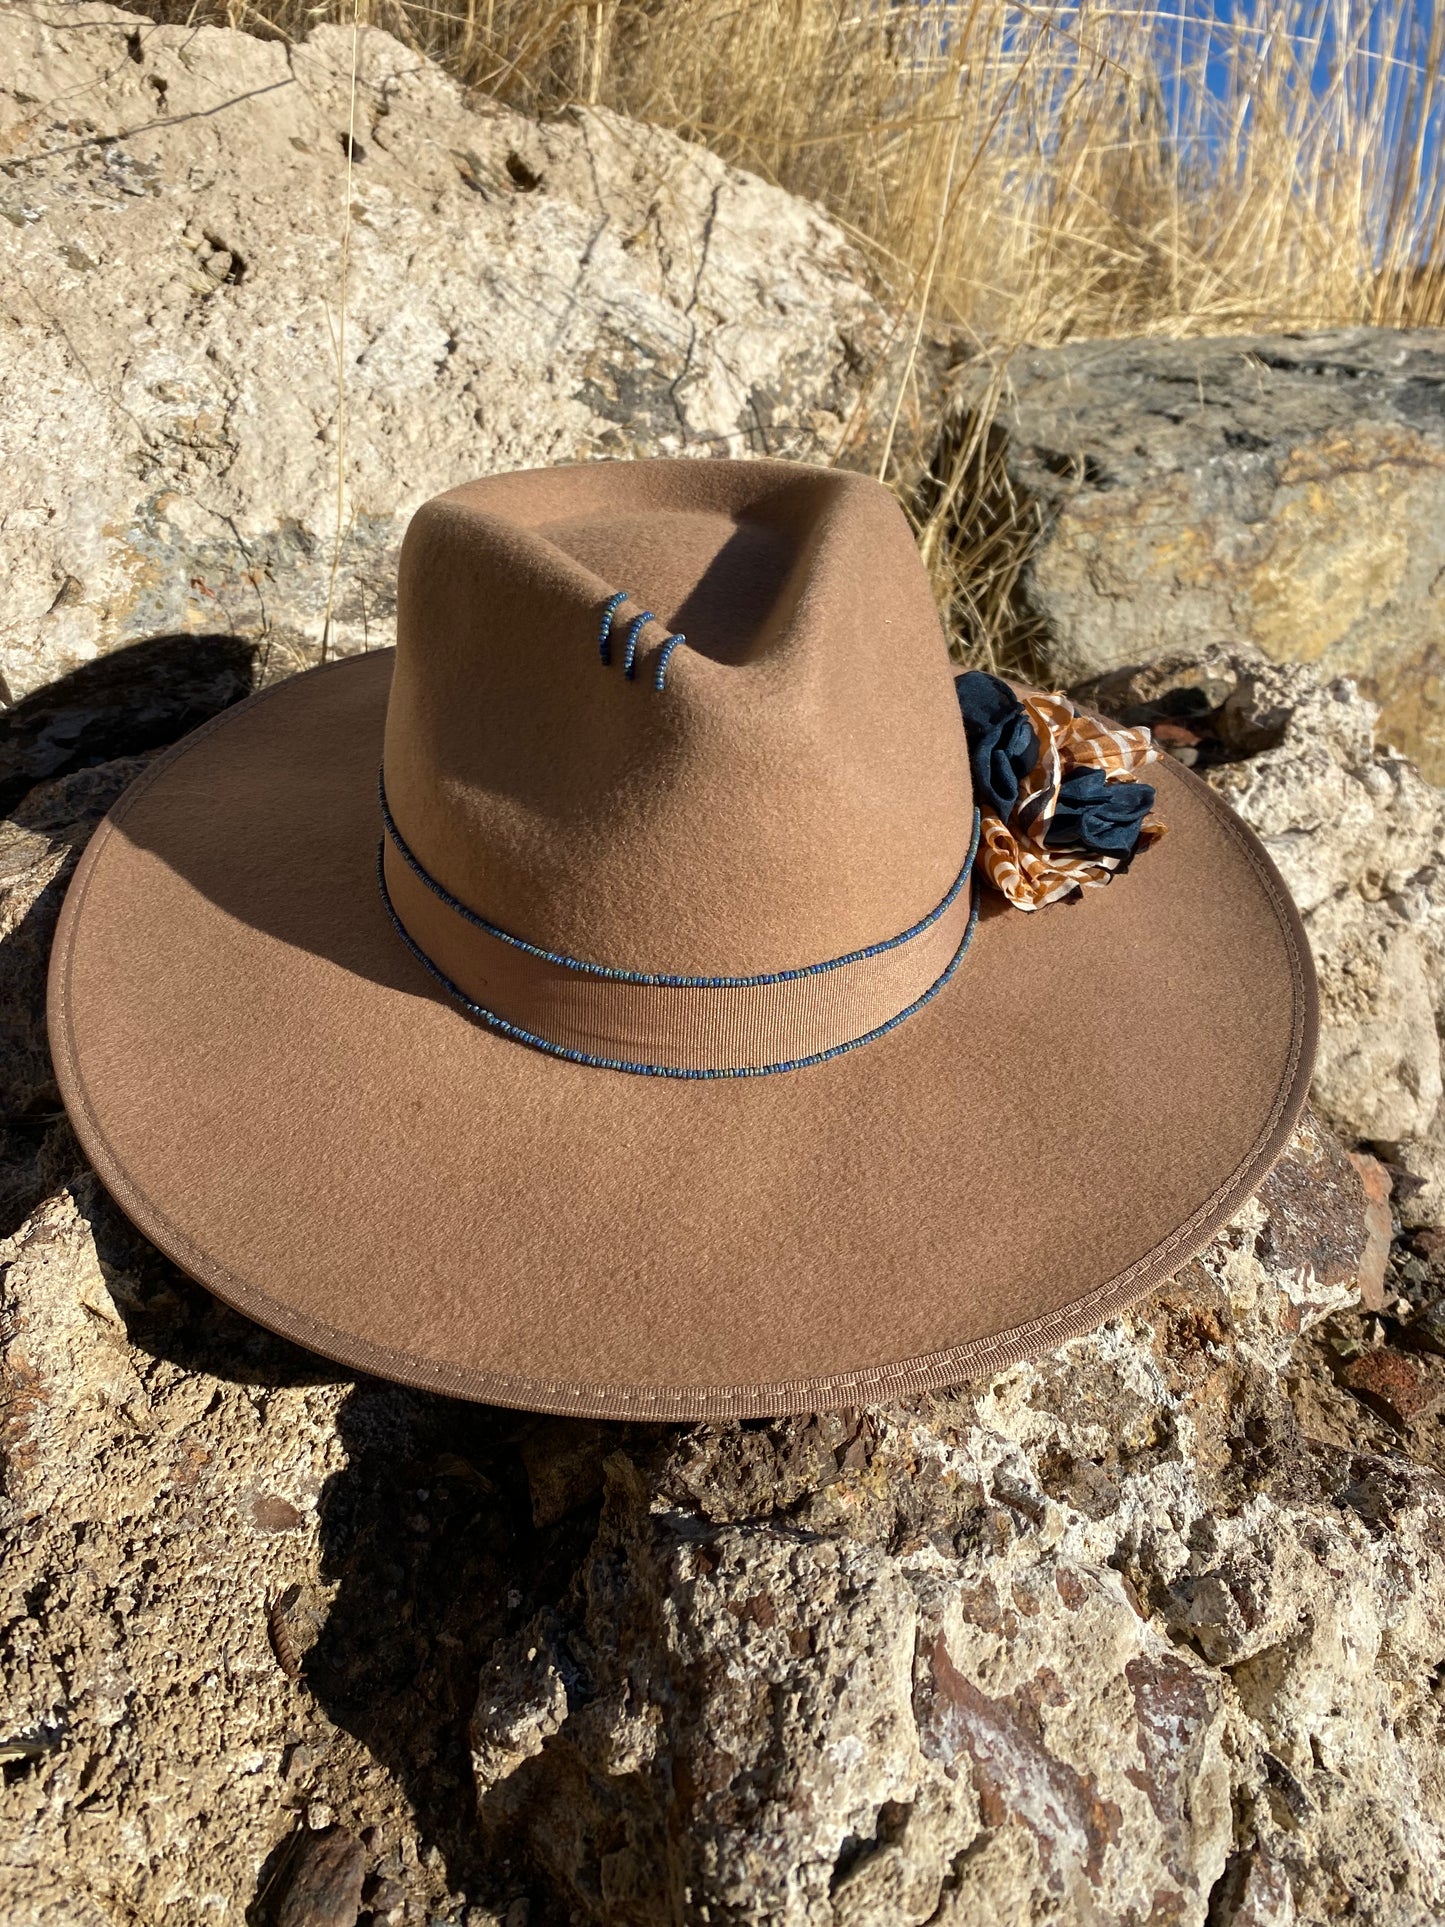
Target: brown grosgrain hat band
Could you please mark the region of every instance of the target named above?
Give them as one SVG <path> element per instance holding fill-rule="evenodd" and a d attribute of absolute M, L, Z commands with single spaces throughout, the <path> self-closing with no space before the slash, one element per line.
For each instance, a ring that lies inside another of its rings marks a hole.
<path fill-rule="evenodd" d="M 379 786 L 384 835 L 379 846 L 378 879 L 384 904 L 403 942 L 452 997 L 494 1029 L 532 1047 L 593 1067 L 644 1075 L 700 1079 L 765 1075 L 817 1065 L 884 1035 L 943 989 L 964 957 L 977 919 L 977 895 L 969 888 L 979 833 L 978 811 L 962 869 L 940 904 L 910 928 L 887 940 L 814 964 L 742 976 L 647 972 L 584 961 L 524 941 L 469 910 L 427 871 L 406 843 L 388 807 L 383 776 Z"/>

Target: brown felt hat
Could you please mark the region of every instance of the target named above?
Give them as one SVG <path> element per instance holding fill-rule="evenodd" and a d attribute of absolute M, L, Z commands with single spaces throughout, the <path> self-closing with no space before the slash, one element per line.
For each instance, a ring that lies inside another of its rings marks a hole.
<path fill-rule="evenodd" d="M 1313 974 L 1298 917 L 1260 844 L 1205 785 L 1168 760 L 1151 773 L 1168 832 L 1108 883 L 1028 915 L 979 882 L 968 745 L 939 621 L 905 518 L 884 489 L 863 477 L 778 462 L 606 462 L 490 478 L 436 497 L 413 517 L 400 559 L 398 647 L 305 673 L 225 713 L 162 755 L 116 805 L 76 871 L 53 952 L 49 1032 L 66 1105 L 96 1170 L 143 1232 L 209 1289 L 263 1324 L 345 1364 L 455 1395 L 558 1412 L 659 1419 L 778 1414 L 893 1397 L 999 1368 L 1092 1326 L 1179 1268 L 1246 1199 L 1287 1140 L 1308 1086 L 1316 1025 Z"/>

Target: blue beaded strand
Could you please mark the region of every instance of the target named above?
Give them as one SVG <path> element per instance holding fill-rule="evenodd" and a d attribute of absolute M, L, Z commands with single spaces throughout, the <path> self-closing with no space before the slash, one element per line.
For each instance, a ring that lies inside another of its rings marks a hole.
<path fill-rule="evenodd" d="M 661 987 L 694 988 L 741 988 L 788 982 L 829 972 L 879 955 L 905 944 L 932 926 L 959 896 L 972 871 L 980 836 L 981 816 L 975 807 L 971 839 L 963 865 L 948 893 L 934 909 L 908 929 L 891 938 L 820 963 L 746 976 L 690 976 L 672 973 L 637 971 L 582 960 L 532 944 L 488 921 L 459 901 L 423 866 L 404 839 L 389 809 L 382 770 L 378 779 L 379 801 L 384 831 L 415 876 L 451 910 L 476 928 L 524 953 L 577 972 L 607 980 Z"/>
<path fill-rule="evenodd" d="M 671 655 L 678 646 L 686 642 L 686 636 L 680 632 L 669 636 L 658 657 L 654 678 L 654 689 L 660 692 L 664 689 L 666 668 Z"/>
<path fill-rule="evenodd" d="M 694 1081 L 757 1077 L 797 1070 L 825 1063 L 885 1036 L 926 1005 L 943 989 L 957 970 L 971 944 L 979 916 L 980 892 L 974 891 L 966 929 L 957 951 L 939 977 L 918 999 L 883 1024 L 858 1037 L 813 1054 L 765 1065 L 711 1068 L 664 1066 L 603 1057 L 554 1043 L 511 1022 L 469 998 L 414 941 L 394 909 L 385 880 L 385 836 L 378 841 L 378 882 L 382 902 L 394 929 L 414 958 L 461 1008 L 500 1034 L 550 1055 L 588 1067 L 604 1068 L 631 1074 Z"/>
<path fill-rule="evenodd" d="M 604 606 L 599 635 L 599 651 L 601 662 L 605 665 L 611 665 L 611 635 L 613 620 L 616 612 L 628 598 L 631 592 L 626 589 L 613 595 Z"/>
<path fill-rule="evenodd" d="M 635 660 L 640 632 L 646 624 L 654 619 L 652 611 L 644 611 L 631 621 L 628 627 L 624 657 L 624 675 L 626 679 L 634 679 Z"/>

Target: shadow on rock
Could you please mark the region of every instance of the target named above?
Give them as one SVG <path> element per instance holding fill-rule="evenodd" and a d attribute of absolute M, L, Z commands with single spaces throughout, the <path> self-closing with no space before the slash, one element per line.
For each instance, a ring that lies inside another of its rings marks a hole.
<path fill-rule="evenodd" d="M 85 1168 L 85 1157 L 64 1114 L 57 1108 L 28 1115 L 0 1119 L 0 1240 L 14 1235 L 43 1202 Z"/>
<path fill-rule="evenodd" d="M 186 1370 L 231 1382 L 266 1388 L 333 1383 L 355 1376 L 344 1368 L 268 1330 L 231 1309 L 192 1280 L 138 1231 L 106 1194 L 98 1178 L 87 1172 L 72 1184 L 87 1218 L 111 1297 L 124 1322 L 129 1342 L 141 1351 Z"/>
<path fill-rule="evenodd" d="M 0 812 L 8 811 L 34 784 L 123 756 L 139 755 L 164 747 L 252 691 L 259 677 L 260 646 L 238 635 L 179 635 L 158 636 L 111 652 L 27 696 L 0 715 Z"/>
<path fill-rule="evenodd" d="M 0 714 L 0 855 L 0 1086 L 0 1236 L 9 1236 L 42 1201 L 84 1165 L 61 1109 L 45 1032 L 46 968 L 59 910 L 79 852 L 119 794 L 144 769 L 146 758 L 250 693 L 263 669 L 259 646 L 234 635 L 159 636 L 110 653 L 39 690 Z M 58 869 L 52 859 L 70 846 Z"/>
<path fill-rule="evenodd" d="M 560 1600 L 593 1543 L 600 1511 L 603 1458 L 629 1436 L 627 1426 L 544 1418 L 446 1399 L 375 1381 L 361 1381 L 337 1415 L 349 1462 L 325 1487 L 320 1501 L 322 1577 L 337 1587 L 329 1612 L 305 1659 L 306 1683 L 327 1717 L 356 1738 L 395 1778 L 416 1814 L 423 1845 L 440 1855 L 448 1892 L 488 1906 L 504 1905 L 526 1882 L 526 1861 L 483 1843 L 467 1735 L 481 1673 L 496 1639 L 519 1630 L 542 1605 Z"/>

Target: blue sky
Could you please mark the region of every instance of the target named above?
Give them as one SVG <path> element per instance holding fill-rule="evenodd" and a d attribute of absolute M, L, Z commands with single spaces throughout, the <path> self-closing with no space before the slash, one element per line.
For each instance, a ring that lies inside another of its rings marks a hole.
<path fill-rule="evenodd" d="M 1258 0 L 1159 0 L 1159 13 L 1178 16 L 1171 22 L 1161 21 L 1160 30 L 1177 49 L 1182 42 L 1187 65 L 1191 49 L 1197 58 L 1207 39 L 1214 52 L 1205 69 L 1210 92 L 1221 97 L 1226 90 L 1224 43 L 1256 27 L 1267 13 L 1276 23 L 1283 15 L 1294 24 L 1293 38 L 1301 58 L 1312 63 L 1311 82 L 1317 100 L 1325 92 L 1342 53 L 1336 29 L 1341 10 L 1348 21 L 1355 84 L 1384 89 L 1383 102 L 1395 143 L 1410 147 L 1423 127 L 1424 149 L 1420 213 L 1441 194 L 1440 169 L 1445 160 L 1445 88 L 1438 82 L 1427 94 L 1412 79 L 1411 69 L 1423 67 L 1438 0 L 1396 0 L 1396 4 L 1371 5 L 1365 0 L 1346 0 L 1340 9 L 1317 0 L 1287 0 L 1285 5 Z M 1219 23 L 1222 33 L 1207 35 L 1210 23 Z"/>

